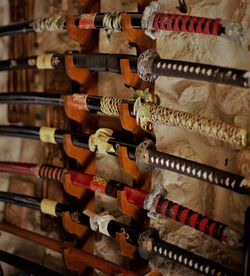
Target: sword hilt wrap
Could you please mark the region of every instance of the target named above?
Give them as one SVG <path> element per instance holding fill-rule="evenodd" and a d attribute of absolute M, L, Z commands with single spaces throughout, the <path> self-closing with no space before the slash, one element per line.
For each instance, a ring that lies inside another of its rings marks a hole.
<path fill-rule="evenodd" d="M 156 150 L 154 143 L 150 140 L 145 140 L 136 147 L 136 164 L 138 169 L 143 172 L 147 171 L 155 167 L 175 172 L 184 175 L 191 177 L 232 190 L 239 193 L 245 194 L 249 194 L 250 190 L 250 179 L 248 178 L 218 169 L 210 166 L 186 159 L 165 153 L 160 152 Z"/>
<path fill-rule="evenodd" d="M 238 247 L 240 244 L 242 237 L 237 233 L 226 225 L 222 223 L 209 218 L 199 213 L 179 204 L 172 201 L 167 198 L 167 193 L 162 185 L 155 185 L 150 193 L 148 193 L 144 202 L 144 209 L 149 210 L 148 216 L 155 218 L 159 218 L 159 214 L 163 216 L 182 223 L 209 235 L 216 239 L 217 239 L 230 245 Z M 230 229 L 227 232 L 226 229 Z"/>
<path fill-rule="evenodd" d="M 143 259 L 147 260 L 156 255 L 166 258 L 190 268 L 200 273 L 207 275 L 227 276 L 231 275 L 232 276 L 238 274 L 219 264 L 202 257 L 184 249 L 180 248 L 175 245 L 169 243 L 160 239 L 158 230 L 154 228 L 150 228 L 141 234 L 139 238 L 138 245 L 138 250 L 140 255 Z"/>
<path fill-rule="evenodd" d="M 164 124 L 168 126 L 172 126 L 181 128 L 186 129 L 190 131 L 195 132 L 208 137 L 214 138 L 232 145 L 235 149 L 240 149 L 247 146 L 247 139 L 248 133 L 246 129 L 235 127 L 228 124 L 219 120 L 211 119 L 194 114 L 175 110 L 168 108 L 151 104 L 145 104 L 150 106 L 149 115 L 148 117 L 149 121 L 153 123 Z"/>
<path fill-rule="evenodd" d="M 174 60 L 165 59 L 161 59 L 157 52 L 152 49 L 148 49 L 142 53 L 138 58 L 137 65 L 137 69 L 139 77 L 143 80 L 148 82 L 152 82 L 157 79 L 158 76 L 162 76 L 184 78 L 224 84 L 247 88 L 250 87 L 250 76 L 249 71 L 237 69 L 205 64 Z"/>
<path fill-rule="evenodd" d="M 142 19 L 141 24 L 143 29 L 145 29 L 145 34 L 153 39 L 157 39 L 158 37 L 162 35 L 162 31 L 186 32 L 218 36 L 221 35 L 234 40 L 238 40 L 243 36 L 242 27 L 239 23 L 235 22 L 229 22 L 218 18 L 214 19 L 209 18 L 192 16 L 180 14 L 176 14 L 166 13 L 162 12 L 159 3 L 156 1 L 152 1 L 144 10 Z"/>

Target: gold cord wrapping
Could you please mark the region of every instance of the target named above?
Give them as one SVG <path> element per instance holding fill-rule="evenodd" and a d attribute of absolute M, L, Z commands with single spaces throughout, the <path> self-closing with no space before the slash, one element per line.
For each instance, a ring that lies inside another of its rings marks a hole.
<path fill-rule="evenodd" d="M 57 216 L 56 213 L 56 208 L 57 202 L 53 200 L 49 199 L 43 199 L 40 204 L 40 208 L 42 213 L 47 214 L 53 216 Z"/>
<path fill-rule="evenodd" d="M 101 128 L 97 130 L 95 134 L 92 134 L 89 138 L 88 142 L 89 148 L 92 152 L 96 152 L 104 154 L 115 153 L 116 150 L 115 150 L 114 146 L 108 143 L 108 142 L 112 137 L 113 132 L 111 129 L 105 128 Z"/>
<path fill-rule="evenodd" d="M 135 103 L 134 108 L 134 112 L 136 116 L 137 124 L 141 126 L 145 130 L 152 130 L 153 124 L 155 123 L 182 128 L 193 132 L 197 132 L 208 137 L 214 138 L 227 143 L 231 144 L 234 148 L 239 149 L 247 146 L 247 139 L 248 133 L 246 129 L 232 126 L 224 122 L 217 120 L 215 120 L 189 113 L 175 110 L 165 107 L 160 106 L 150 103 L 142 103 L 140 98 L 138 98 Z"/>
<path fill-rule="evenodd" d="M 245 129 L 232 126 L 224 122 L 203 117 L 193 114 L 180 111 L 173 110 L 168 108 L 155 105 L 151 105 L 150 110 L 146 115 L 149 121 L 153 123 L 165 124 L 169 126 L 174 126 L 186 129 L 191 131 L 200 133 L 200 134 L 226 142 L 232 145 L 238 149 L 242 148 L 247 146 L 247 130 Z"/>
<path fill-rule="evenodd" d="M 120 102 L 121 104 L 123 100 L 118 98 L 108 97 L 102 97 L 100 104 L 100 108 L 102 113 L 109 116 L 119 116 L 119 107 L 118 109 Z"/>

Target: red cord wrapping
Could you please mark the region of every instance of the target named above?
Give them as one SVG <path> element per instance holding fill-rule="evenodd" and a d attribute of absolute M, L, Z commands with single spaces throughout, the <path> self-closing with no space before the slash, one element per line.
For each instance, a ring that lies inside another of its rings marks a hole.
<path fill-rule="evenodd" d="M 156 212 L 166 217 L 168 217 L 174 220 L 182 223 L 205 233 L 220 240 L 226 240 L 226 238 L 223 234 L 223 230 L 227 226 L 223 224 L 210 219 L 209 218 L 198 213 L 192 210 L 171 201 L 167 199 L 160 198 L 156 200 L 155 207 Z"/>
<path fill-rule="evenodd" d="M 159 30 L 166 30 L 178 32 L 184 32 L 201 33 L 211 35 L 219 35 L 219 31 L 221 27 L 220 19 L 219 18 L 215 19 L 206 18 L 202 17 L 198 17 L 183 15 L 163 13 L 157 13 L 154 19 L 153 26 L 156 31 Z"/>

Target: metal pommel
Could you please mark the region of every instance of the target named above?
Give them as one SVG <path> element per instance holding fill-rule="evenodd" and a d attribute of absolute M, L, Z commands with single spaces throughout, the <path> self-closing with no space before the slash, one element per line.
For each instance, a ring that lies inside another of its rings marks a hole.
<path fill-rule="evenodd" d="M 224 36 L 232 40 L 240 40 L 243 36 L 243 30 L 241 24 L 240 24 L 236 22 L 230 22 L 223 20 L 221 22 L 222 25 L 225 29 L 225 34 Z"/>
<path fill-rule="evenodd" d="M 152 73 L 153 64 L 155 59 L 159 59 L 160 57 L 158 53 L 155 50 L 151 49 L 147 49 L 146 51 L 142 52 L 138 58 L 137 65 L 137 72 L 140 78 L 145 81 L 148 82 L 152 82 L 157 79 L 158 76 Z"/>
<path fill-rule="evenodd" d="M 153 250 L 152 246 L 153 240 L 158 239 L 159 239 L 159 233 L 157 229 L 153 228 L 149 228 L 149 229 L 142 233 L 139 238 L 138 243 L 138 250 L 139 254 L 142 259 L 146 260 L 150 259 Z"/>
<path fill-rule="evenodd" d="M 151 167 L 149 164 L 149 159 L 148 150 L 154 150 L 155 148 L 154 142 L 150 140 L 145 140 L 136 147 L 135 155 L 136 157 L 136 163 L 138 170 L 142 172 L 148 171 L 152 168 Z"/>

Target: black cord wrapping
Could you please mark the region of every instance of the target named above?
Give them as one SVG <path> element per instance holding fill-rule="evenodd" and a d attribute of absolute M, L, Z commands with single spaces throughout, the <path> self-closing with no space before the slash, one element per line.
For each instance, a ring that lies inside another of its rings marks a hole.
<path fill-rule="evenodd" d="M 152 255 L 159 255 L 181 264 L 200 273 L 207 275 L 230 276 L 237 276 L 237 273 L 219 264 L 204 258 L 191 252 L 184 249 L 179 248 L 174 245 L 158 239 L 153 239 L 152 244 Z"/>
<path fill-rule="evenodd" d="M 244 76 L 249 72 L 243 70 L 223 67 L 211 65 L 188 62 L 183 61 L 162 59 L 158 58 L 154 60 L 152 68 L 152 74 L 158 76 L 162 76 L 183 78 L 212 82 L 230 85 L 247 88 L 249 85 L 248 79 Z"/>
<path fill-rule="evenodd" d="M 244 177 L 228 172 L 219 169 L 203 164 L 193 161 L 179 157 L 165 153 L 153 150 L 148 151 L 149 157 L 149 164 L 153 167 L 155 167 L 171 171 L 188 176 L 213 184 L 232 190 L 239 193 L 244 194 L 249 193 L 248 188 L 240 185 L 244 179 Z"/>

